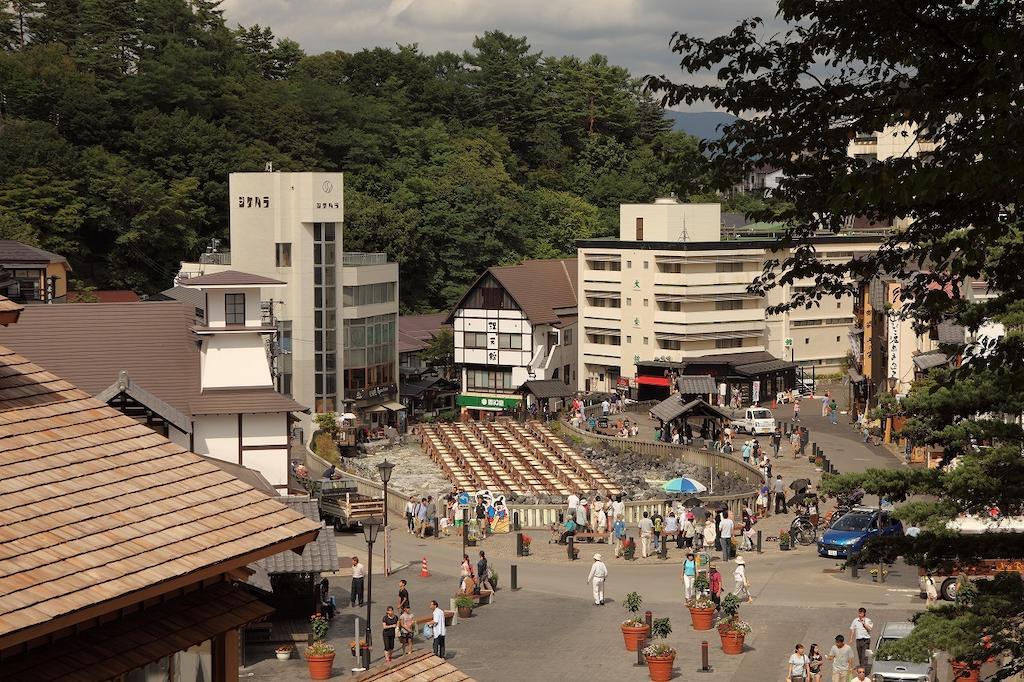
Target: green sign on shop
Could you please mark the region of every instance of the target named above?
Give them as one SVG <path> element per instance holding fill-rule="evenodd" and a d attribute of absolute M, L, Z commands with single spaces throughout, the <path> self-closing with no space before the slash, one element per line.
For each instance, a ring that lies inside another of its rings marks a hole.
<path fill-rule="evenodd" d="M 518 405 L 520 398 L 516 397 L 503 398 L 469 395 L 464 394 L 458 396 L 457 401 L 458 406 L 473 408 L 508 409 L 515 409 Z"/>

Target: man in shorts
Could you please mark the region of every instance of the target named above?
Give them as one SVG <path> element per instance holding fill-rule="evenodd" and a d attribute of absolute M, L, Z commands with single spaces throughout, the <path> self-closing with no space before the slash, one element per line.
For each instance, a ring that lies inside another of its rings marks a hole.
<path fill-rule="evenodd" d="M 855 657 L 855 652 L 852 646 L 845 643 L 843 634 L 840 634 L 835 636 L 835 645 L 832 646 L 826 658 L 832 661 L 832 682 L 847 682 L 850 678 L 850 673 Z"/>
<path fill-rule="evenodd" d="M 399 637 L 401 648 L 403 654 L 411 654 L 413 650 L 413 640 L 415 629 L 415 618 L 408 603 L 402 607 L 398 625 L 399 627 Z"/>

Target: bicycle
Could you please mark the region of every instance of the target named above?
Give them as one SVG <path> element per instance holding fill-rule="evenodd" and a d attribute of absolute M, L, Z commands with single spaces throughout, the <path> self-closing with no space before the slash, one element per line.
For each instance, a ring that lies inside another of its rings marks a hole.
<path fill-rule="evenodd" d="M 803 545 L 813 545 L 817 540 L 817 527 L 812 523 L 809 515 L 800 515 L 795 518 L 791 524 L 790 531 L 791 536 L 796 543 Z"/>

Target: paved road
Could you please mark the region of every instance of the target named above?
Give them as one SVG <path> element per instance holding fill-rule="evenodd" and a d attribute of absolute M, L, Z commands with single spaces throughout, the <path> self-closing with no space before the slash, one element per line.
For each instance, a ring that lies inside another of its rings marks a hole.
<path fill-rule="evenodd" d="M 784 680 L 785 662 L 795 643 L 830 645 L 836 633 L 846 634 L 858 606 L 866 607 L 878 626 L 888 620 L 903 620 L 924 605 L 917 595 L 916 569 L 897 563 L 885 583 L 873 583 L 865 571 L 855 582 L 832 561 L 818 558 L 810 546 L 783 553 L 775 544 L 765 544 L 763 554 L 745 554 L 754 601 L 741 611 L 752 627 L 743 656 L 727 656 L 721 653 L 717 632 L 693 632 L 683 603 L 679 573 L 681 556 L 674 550 L 665 564 L 639 565 L 609 559 L 608 603 L 603 607 L 593 606 L 585 580 L 589 565 L 590 547 L 580 553 L 586 559 L 575 563 L 543 561 L 534 556 L 517 559 L 521 591 L 508 591 L 509 565 L 498 565 L 503 583 L 494 603 L 476 610 L 473 618 L 449 629 L 448 649 L 452 662 L 480 682 L 559 679 L 568 676 L 597 680 L 646 679 L 646 670 L 634 669 L 635 656 L 625 651 L 618 625 L 626 617 L 620 602 L 627 591 L 639 591 L 655 617 L 671 617 L 674 631 L 668 641 L 678 649 L 677 676 L 692 680 L 699 665 L 701 640 L 709 641 L 713 674 L 696 676 L 703 680 Z M 446 604 L 456 589 L 461 547 L 457 540 L 420 540 L 400 531 L 393 539 L 395 561 L 408 562 L 410 567 L 390 577 L 374 576 L 374 621 L 378 621 L 386 602 L 393 603 L 399 577 L 408 579 L 415 613 L 424 614 L 431 598 Z M 841 471 L 858 471 L 873 466 L 902 466 L 901 462 L 882 448 L 867 447 L 849 426 L 832 426 L 821 419 L 814 403 L 804 403 L 804 422 L 812 431 L 812 436 Z M 346 648 L 352 635 L 355 610 L 343 609 L 332 630 L 332 638 L 341 644 L 336 671 L 352 662 Z M 266 661 L 250 669 L 252 679 L 292 680 L 303 663 Z M 815 477 L 808 461 L 781 457 L 775 467 L 788 481 L 797 476 Z M 762 520 L 765 535 L 776 535 L 779 527 L 788 527 L 790 515 Z M 340 603 L 346 600 L 347 578 L 332 581 Z M 433 576 L 419 578 L 419 560 L 426 556 Z M 359 536 L 338 536 L 345 548 L 359 547 Z M 732 564 L 721 567 L 727 590 L 732 584 Z M 790 406 L 779 409 L 781 419 L 790 419 Z"/>

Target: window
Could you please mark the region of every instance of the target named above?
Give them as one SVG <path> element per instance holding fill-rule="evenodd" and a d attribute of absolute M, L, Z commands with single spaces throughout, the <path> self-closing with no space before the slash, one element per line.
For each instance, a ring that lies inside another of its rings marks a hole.
<path fill-rule="evenodd" d="M 645 260 L 644 262 L 643 260 L 643 266 L 645 270 L 648 269 L 649 269 L 649 261 Z"/>
<path fill-rule="evenodd" d="M 394 282 L 381 283 L 355 286 L 343 286 L 343 306 L 354 306 L 391 303 L 395 301 L 396 286 Z"/>
<path fill-rule="evenodd" d="M 637 217 L 636 220 L 635 227 L 636 241 L 643 241 L 643 225 L 644 219 L 641 217 Z"/>
<path fill-rule="evenodd" d="M 505 370 L 500 369 L 488 370 L 483 370 L 467 368 L 467 388 L 471 389 L 495 392 L 509 392 L 513 390 L 511 369 Z"/>
<path fill-rule="evenodd" d="M 645 307 L 649 307 L 649 299 L 645 298 L 643 300 L 643 306 Z"/>
<path fill-rule="evenodd" d="M 627 260 L 626 263 L 626 267 L 627 269 L 631 269 L 632 265 L 631 264 L 631 260 Z"/>
<path fill-rule="evenodd" d="M 836 342 L 839 343 L 841 342 L 841 337 L 839 336 L 836 337 Z"/>
<path fill-rule="evenodd" d="M 675 273 L 677 274 L 682 272 L 682 264 L 677 262 L 657 262 L 656 264 L 659 271 L 663 273 Z"/>
<path fill-rule="evenodd" d="M 226 323 L 244 325 L 245 323 L 245 294 L 225 294 L 225 309 Z"/>
<path fill-rule="evenodd" d="M 678 301 L 658 301 L 657 304 L 659 310 L 674 312 L 682 312 L 682 303 Z"/>
<path fill-rule="evenodd" d="M 643 337 L 643 345 L 648 345 L 649 341 L 649 337 L 645 337 L 647 336 Z"/>
<path fill-rule="evenodd" d="M 672 350 L 681 350 L 682 346 L 681 342 L 677 340 L 672 340 L 658 339 L 658 346 L 663 349 Z"/>
<path fill-rule="evenodd" d="M 498 335 L 498 348 L 505 350 L 522 350 L 522 334 L 500 333 Z"/>
<path fill-rule="evenodd" d="M 743 343 L 742 339 L 736 338 L 728 338 L 724 339 L 717 339 L 715 342 L 715 349 L 732 348 L 737 348 L 742 347 Z"/>
<path fill-rule="evenodd" d="M 572 328 L 567 328 L 562 331 L 562 338 L 564 346 L 569 346 L 573 345 L 573 341 L 574 331 Z"/>
<path fill-rule="evenodd" d="M 570 385 L 570 365 L 564 365 L 562 369 L 562 376 L 566 385 Z"/>
<path fill-rule="evenodd" d="M 805 338 L 805 345 L 808 345 L 809 343 L 809 338 Z"/>
<path fill-rule="evenodd" d="M 621 271 L 621 261 L 587 260 L 588 263 L 591 270 L 600 271 Z"/>
<path fill-rule="evenodd" d="M 726 273 L 743 272 L 743 262 L 718 262 L 716 265 L 716 272 L 721 273 Z"/>
<path fill-rule="evenodd" d="M 631 336 L 627 335 L 626 339 L 626 343 L 629 344 L 631 344 Z"/>
<path fill-rule="evenodd" d="M 626 304 L 627 306 L 631 306 L 631 299 L 632 298 L 628 297 L 626 299 Z"/>
<path fill-rule="evenodd" d="M 276 243 L 276 267 L 291 267 L 291 243 Z"/>
<path fill-rule="evenodd" d="M 737 310 L 743 308 L 743 300 L 720 300 L 715 302 L 715 310 Z"/>

